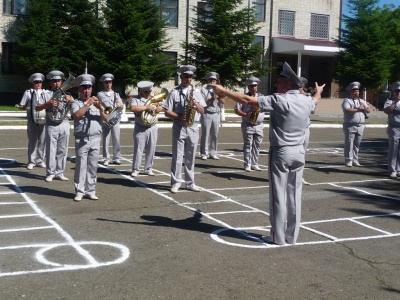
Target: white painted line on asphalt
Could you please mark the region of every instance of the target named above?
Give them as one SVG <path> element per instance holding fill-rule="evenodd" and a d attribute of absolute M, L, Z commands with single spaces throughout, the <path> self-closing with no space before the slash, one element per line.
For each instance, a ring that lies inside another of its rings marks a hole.
<path fill-rule="evenodd" d="M 0 233 L 15 232 L 21 232 L 37 230 L 47 230 L 49 229 L 56 230 L 58 234 L 62 236 L 66 243 L 38 244 L 34 244 L 19 246 L 14 246 L 0 247 L 0 250 L 9 250 L 25 248 L 39 248 L 35 256 L 38 261 L 46 266 L 42 269 L 32 270 L 24 270 L 25 264 L 26 260 L 20 258 L 22 265 L 13 267 L 17 268 L 21 268 L 22 270 L 10 272 L 2 272 L 0 269 L 0 277 L 21 275 L 39 273 L 96 268 L 113 264 L 118 264 L 123 262 L 129 257 L 130 253 L 129 249 L 125 246 L 113 243 L 97 241 L 89 241 L 77 242 L 57 223 L 52 219 L 46 216 L 39 208 L 31 198 L 27 196 L 15 182 L 12 177 L 8 175 L 4 169 L 0 168 L 0 174 L 4 175 L 4 176 L 17 192 L 31 208 L 36 213 L 32 214 L 24 214 L 4 215 L 0 216 L 0 219 L 22 218 L 31 217 L 39 217 L 40 219 L 48 222 L 51 226 L 45 226 L 18 228 L 1 229 Z M 86 263 L 78 265 L 70 265 L 63 263 L 49 261 L 45 256 L 46 252 L 60 247 L 71 247 L 86 260 Z M 87 245 L 106 245 L 120 250 L 120 257 L 118 257 L 114 260 L 103 262 L 99 262 L 91 255 L 89 251 L 83 247 Z M 49 266 L 53 266 L 53 268 L 49 268 Z M 25 259 L 30 259 L 30 256 Z M 31 265 L 28 262 L 26 265 Z"/>
<path fill-rule="evenodd" d="M 49 229 L 54 229 L 54 227 L 52 226 L 42 226 L 40 227 L 36 227 L 24 228 L 12 229 L 0 230 L 0 233 L 11 232 L 28 231 L 38 230 Z"/>

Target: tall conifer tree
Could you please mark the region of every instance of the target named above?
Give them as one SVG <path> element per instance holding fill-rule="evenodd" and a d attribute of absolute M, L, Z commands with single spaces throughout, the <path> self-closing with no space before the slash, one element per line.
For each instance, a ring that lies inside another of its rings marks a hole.
<path fill-rule="evenodd" d="M 181 57 L 181 62 L 192 64 L 198 68 L 197 75 L 198 79 L 203 79 L 206 74 L 211 71 L 217 71 L 220 75 L 222 84 L 233 88 L 243 84 L 244 79 L 252 75 L 257 76 L 261 76 L 269 71 L 263 67 L 260 59 L 263 54 L 263 48 L 254 44 L 255 36 L 259 28 L 252 9 L 238 9 L 242 4 L 244 0 L 208 0 L 205 9 L 201 7 L 196 7 L 192 8 L 197 14 L 196 18 L 192 18 L 190 28 L 193 34 L 194 42 L 181 44 L 185 50 L 185 55 Z"/>
<path fill-rule="evenodd" d="M 345 24 L 339 45 L 343 50 L 338 53 L 338 63 L 336 68 L 335 77 L 342 86 L 346 86 L 349 82 L 357 81 L 361 82 L 364 87 L 375 89 L 380 88 L 385 80 L 390 78 L 391 67 L 393 64 L 393 59 L 391 52 L 394 40 L 388 29 L 391 14 L 389 10 L 377 8 L 378 0 L 348 0 L 349 11 L 349 15 L 345 15 L 343 19 Z"/>
<path fill-rule="evenodd" d="M 110 72 L 114 74 L 116 83 L 122 86 L 129 85 L 135 85 L 138 81 L 145 80 L 150 80 L 158 84 L 171 78 L 174 70 L 176 66 L 166 65 L 166 58 L 162 51 L 166 48 L 166 35 L 163 29 L 164 23 L 160 15 L 160 9 L 153 1 L 143 0 L 107 0 L 105 5 L 102 9 L 104 20 L 103 28 L 100 35 L 96 37 L 98 52 L 95 59 L 95 67 L 97 72 L 101 73 Z"/>

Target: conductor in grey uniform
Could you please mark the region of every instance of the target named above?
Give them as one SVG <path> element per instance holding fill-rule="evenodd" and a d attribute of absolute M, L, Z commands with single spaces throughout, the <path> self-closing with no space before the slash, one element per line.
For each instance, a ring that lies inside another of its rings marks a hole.
<path fill-rule="evenodd" d="M 243 144 L 244 166 L 244 170 L 248 172 L 252 170 L 262 171 L 259 165 L 259 155 L 264 134 L 264 119 L 265 113 L 260 111 L 254 106 L 241 103 L 237 103 L 235 107 L 235 113 L 242 117 L 241 127 L 244 145 Z M 249 77 L 245 83 L 248 89 L 247 95 L 253 97 L 259 96 L 257 91 L 260 80 L 255 77 Z"/>
<path fill-rule="evenodd" d="M 344 120 L 343 129 L 345 137 L 344 146 L 345 165 L 348 167 L 356 166 L 360 166 L 358 154 L 365 126 L 365 119 L 368 118 L 366 114 L 370 112 L 370 108 L 365 100 L 359 98 L 360 82 L 352 82 L 346 87 L 346 91 L 348 91 L 350 96 L 343 101 L 342 108 L 344 115 Z"/>
<path fill-rule="evenodd" d="M 392 96 L 391 98 L 387 99 L 384 105 L 384 111 L 388 116 L 388 126 L 386 130 L 388 137 L 389 144 L 388 155 L 388 167 L 389 177 L 394 178 L 400 177 L 400 149 L 399 145 L 400 141 L 400 81 L 394 83 L 388 88 L 391 90 Z"/>
<path fill-rule="evenodd" d="M 75 196 L 74 201 L 81 201 L 83 196 L 85 196 L 92 200 L 97 200 L 96 192 L 97 172 L 102 130 L 102 121 L 107 121 L 108 117 L 103 108 L 99 100 L 95 97 L 91 96 L 92 90 L 92 86 L 95 81 L 94 75 L 86 74 L 82 74 L 75 79 L 79 94 L 78 99 L 73 102 L 71 106 L 71 110 L 74 120 L 75 154 L 75 175 L 74 173 Z"/>
<path fill-rule="evenodd" d="M 31 83 L 33 88 L 25 91 L 21 100 L 18 106 L 20 110 L 27 110 L 27 123 L 28 145 L 28 162 L 27 169 L 31 170 L 36 166 L 44 168 L 46 167 L 45 162 L 45 112 L 41 113 L 36 112 L 36 105 L 45 103 L 45 91 L 41 88 L 45 77 L 40 73 L 35 73 L 30 76 L 28 81 Z M 40 118 L 38 114 L 42 115 Z"/>
<path fill-rule="evenodd" d="M 269 96 L 260 96 L 256 98 L 251 96 L 232 92 L 220 86 L 215 86 L 215 92 L 224 94 L 229 98 L 239 103 L 259 107 L 261 111 L 270 111 L 270 123 L 269 138 L 270 142 L 269 161 L 269 208 L 271 228 L 269 236 L 263 236 L 262 241 L 275 244 L 296 243 L 299 233 L 301 213 L 302 178 L 305 160 L 304 140 L 309 121 L 309 117 L 315 106 L 320 100 L 324 85 L 320 86 L 316 85 L 316 93 L 313 98 L 300 93 L 299 89 L 303 84 L 299 78 L 285 61 L 282 71 L 276 80 L 277 93 Z"/>
<path fill-rule="evenodd" d="M 137 85 L 139 94 L 132 97 L 130 110 L 135 113 L 135 125 L 133 134 L 134 144 L 132 171 L 131 176 L 134 177 L 138 176 L 141 166 L 143 152 L 145 152 L 145 158 L 144 171 L 146 175 L 152 176 L 156 175 L 152 171 L 158 135 L 158 131 L 157 120 L 154 123 L 144 122 L 141 117 L 143 112 L 150 112 L 157 114 L 162 110 L 162 106 L 150 104 L 146 106 L 146 102 L 151 98 L 152 88 L 154 83 L 150 81 L 140 81 Z"/>
<path fill-rule="evenodd" d="M 224 96 L 219 96 L 214 93 L 213 89 L 207 86 L 200 91 L 207 105 L 204 110 L 204 113 L 201 117 L 201 134 L 200 151 L 201 159 L 206 160 L 207 158 L 216 159 L 220 159 L 217 155 L 217 144 L 218 134 L 221 118 L 221 108 L 225 102 Z M 206 77 L 208 84 L 216 84 L 219 79 L 219 74 L 215 72 L 211 72 L 206 75 Z"/>
<path fill-rule="evenodd" d="M 70 103 L 74 100 L 71 95 L 67 94 L 60 98 L 60 104 L 52 95 L 61 87 L 64 74 L 60 71 L 55 70 L 48 73 L 46 77 L 50 82 L 51 90 L 46 90 L 46 102 L 36 106 L 36 110 L 46 110 L 46 124 L 45 129 L 46 135 L 45 139 L 46 147 L 46 182 L 50 182 L 55 178 L 64 181 L 68 181 L 69 179 L 63 175 L 66 165 L 70 131 L 70 126 L 67 114 L 70 108 Z M 51 119 L 48 114 L 53 114 Z"/>
<path fill-rule="evenodd" d="M 121 154 L 120 139 L 120 124 L 118 123 L 110 128 L 103 123 L 103 144 L 102 151 L 104 160 L 103 165 L 108 166 L 110 159 L 109 148 L 110 136 L 112 137 L 113 149 L 113 156 L 112 163 L 115 164 L 120 165 Z M 112 90 L 112 86 L 114 77 L 111 73 L 106 73 L 100 77 L 100 82 L 102 82 L 104 89 L 97 94 L 97 98 L 103 103 L 104 108 L 109 107 L 113 110 L 117 108 L 123 107 L 123 104 L 119 94 Z"/>
<path fill-rule="evenodd" d="M 198 126 L 200 115 L 204 113 L 204 108 L 206 104 L 199 90 L 195 90 L 192 82 L 196 67 L 189 65 L 183 65 L 177 68 L 181 82 L 179 86 L 175 87 L 170 93 L 163 106 L 165 110 L 165 115 L 173 120 L 172 133 L 172 151 L 171 174 L 171 193 L 177 193 L 182 183 L 182 163 L 184 158 L 185 181 L 187 190 L 199 192 L 202 190 L 194 184 L 194 169 L 196 152 L 199 136 L 199 130 Z"/>

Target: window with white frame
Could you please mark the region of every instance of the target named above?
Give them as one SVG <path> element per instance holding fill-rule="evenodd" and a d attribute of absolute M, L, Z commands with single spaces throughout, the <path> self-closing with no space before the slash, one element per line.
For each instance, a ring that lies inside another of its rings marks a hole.
<path fill-rule="evenodd" d="M 160 7 L 161 12 L 161 16 L 165 21 L 166 26 L 171 27 L 177 27 L 178 25 L 178 0 L 156 0 L 156 5 L 157 3 Z"/>
<path fill-rule="evenodd" d="M 295 11 L 279 10 L 278 17 L 278 30 L 280 35 L 293 36 L 294 36 L 295 20 Z"/>
<path fill-rule="evenodd" d="M 26 15 L 27 13 L 27 1 L 25 0 L 3 0 L 3 14 L 18 15 Z"/>
<path fill-rule="evenodd" d="M 328 39 L 329 37 L 329 15 L 311 14 L 310 36 L 310 37 L 315 38 Z"/>
<path fill-rule="evenodd" d="M 265 8 L 266 0 L 253 0 L 252 2 L 254 13 L 256 20 L 261 22 L 265 21 Z"/>
<path fill-rule="evenodd" d="M 16 43 L 12 43 L 2 42 L 1 45 L 2 47 L 1 52 L 2 50 L 1 56 L 2 66 L 2 70 L 1 70 L 3 74 L 10 74 L 14 73 L 15 70 L 13 60 L 14 55 L 17 51 L 17 45 Z"/>

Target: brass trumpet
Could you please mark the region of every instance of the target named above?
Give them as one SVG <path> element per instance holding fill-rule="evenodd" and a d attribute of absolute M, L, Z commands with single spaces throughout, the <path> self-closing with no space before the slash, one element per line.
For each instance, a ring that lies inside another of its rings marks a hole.
<path fill-rule="evenodd" d="M 102 101 L 96 97 L 96 98 L 98 101 L 100 105 L 100 106 L 103 110 L 106 115 L 108 115 L 112 113 L 113 112 L 113 108 L 110 106 L 106 107 Z"/>

